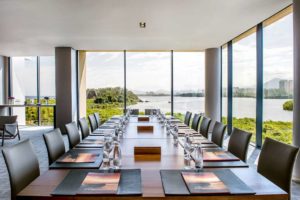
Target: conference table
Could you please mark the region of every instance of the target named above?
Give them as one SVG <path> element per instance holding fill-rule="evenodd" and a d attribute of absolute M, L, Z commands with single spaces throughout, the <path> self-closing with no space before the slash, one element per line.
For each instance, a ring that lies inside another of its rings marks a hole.
<path fill-rule="evenodd" d="M 288 199 L 288 194 L 260 174 L 254 169 L 250 168 L 247 164 L 240 160 L 213 162 L 204 162 L 204 170 L 208 172 L 216 172 L 224 170 L 228 171 L 238 178 L 239 183 L 247 187 L 253 192 L 247 193 L 225 194 L 193 195 L 184 193 L 180 193 L 181 188 L 176 193 L 168 193 L 167 183 L 170 185 L 170 181 L 163 184 L 162 178 L 163 174 L 182 172 L 180 171 L 184 169 L 184 150 L 181 144 L 174 145 L 173 136 L 167 134 L 165 129 L 155 117 L 149 117 L 149 121 L 138 121 L 139 116 L 131 116 L 125 132 L 120 140 L 120 144 L 122 151 L 122 165 L 121 169 L 140 169 L 140 176 L 141 180 L 140 184 L 141 190 L 141 194 L 137 195 L 53 195 L 53 191 L 62 184 L 70 172 L 75 170 L 69 169 L 50 169 L 41 175 L 17 195 L 17 199 L 72 199 L 76 200 L 83 199 L 89 200 L 96 199 L 172 199 L 213 199 L 217 200 L 246 199 L 267 199 L 278 200 Z M 160 147 L 160 154 L 158 158 L 153 159 L 145 154 L 145 158 L 136 156 L 135 147 L 143 148 L 144 147 L 150 149 Z M 138 127 L 149 126 L 153 127 L 153 131 L 140 132 Z M 77 169 L 76 173 L 82 170 L 89 170 L 83 167 L 82 169 Z M 215 148 L 220 151 L 229 152 L 220 148 Z M 179 137 L 180 143 L 183 137 Z M 98 169 L 103 171 L 102 166 Z M 178 182 L 174 181 L 175 186 Z"/>

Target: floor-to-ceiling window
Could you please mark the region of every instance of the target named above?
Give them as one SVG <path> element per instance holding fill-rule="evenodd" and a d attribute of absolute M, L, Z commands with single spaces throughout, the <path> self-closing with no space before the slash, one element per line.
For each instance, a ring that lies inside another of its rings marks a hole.
<path fill-rule="evenodd" d="M 166 113 L 171 113 L 171 54 L 170 50 L 165 52 L 127 52 L 126 62 L 126 70 L 127 78 L 126 84 L 128 93 L 132 93 L 133 97 L 137 96 L 138 97 L 137 101 L 127 102 L 127 108 L 136 108 L 140 110 L 140 113 L 143 113 L 146 108 L 157 108 L 161 110 Z"/>
<path fill-rule="evenodd" d="M 43 104 L 49 104 L 51 105 L 56 104 L 55 83 L 55 57 L 53 56 L 43 56 L 41 57 L 40 58 L 40 82 L 39 80 L 40 86 L 40 103 Z M 53 125 L 54 115 L 54 111 L 52 106 L 50 107 L 41 107 L 40 114 L 41 125 Z"/>
<path fill-rule="evenodd" d="M 123 113 L 124 103 L 124 54 L 121 50 L 120 52 L 86 52 L 86 65 L 87 71 L 86 71 L 87 105 L 87 115 L 97 112 L 100 113 L 100 117 L 104 122 L 106 120 L 114 115 L 118 115 Z M 134 104 L 138 103 L 138 98 L 134 93 L 128 92 L 127 94 L 128 104 Z"/>
<path fill-rule="evenodd" d="M 228 82 L 228 52 L 227 45 L 223 45 L 222 48 L 222 68 L 222 76 L 221 74 L 222 82 L 222 102 L 222 123 L 227 124 L 227 115 L 228 117 L 227 108 L 227 100 L 228 94 L 227 96 Z"/>
<path fill-rule="evenodd" d="M 11 97 L 14 98 L 14 103 L 22 105 L 26 104 L 31 105 L 41 104 L 43 105 L 48 104 L 55 105 L 55 58 L 52 56 L 43 56 L 39 57 L 35 56 L 29 57 L 11 57 L 11 63 L 12 93 Z M 54 116 L 53 107 L 43 107 L 39 108 L 34 106 L 28 106 L 24 107 L 13 108 L 13 114 L 18 116 L 18 123 L 21 125 L 53 125 Z"/>
<path fill-rule="evenodd" d="M 264 22 L 263 34 L 264 38 L 263 51 L 264 55 L 263 59 L 264 65 L 264 76 L 263 74 L 264 82 L 263 121 L 263 138 L 270 137 L 283 142 L 288 143 L 292 143 L 292 132 L 293 104 L 292 100 L 293 96 L 293 16 L 291 8 L 288 9 L 269 19 Z"/>
<path fill-rule="evenodd" d="M 233 41 L 233 100 L 233 111 L 232 109 L 233 117 L 233 126 L 249 132 L 253 133 L 252 137 L 252 141 L 255 141 L 256 117 L 256 28 L 254 28 L 241 35 Z"/>
<path fill-rule="evenodd" d="M 15 104 L 24 104 L 25 102 L 29 104 L 37 104 L 37 57 L 13 57 L 12 60 L 12 95 L 15 99 Z M 36 107 L 27 108 L 21 107 L 13 109 L 13 114 L 18 116 L 18 123 L 22 125 L 38 125 L 38 113 Z"/>
<path fill-rule="evenodd" d="M 204 113 L 205 85 L 205 79 L 204 52 L 173 52 L 173 70 L 174 76 L 173 80 L 174 84 L 174 115 L 180 118 L 184 118 L 185 111 L 189 111 L 193 113 Z"/>

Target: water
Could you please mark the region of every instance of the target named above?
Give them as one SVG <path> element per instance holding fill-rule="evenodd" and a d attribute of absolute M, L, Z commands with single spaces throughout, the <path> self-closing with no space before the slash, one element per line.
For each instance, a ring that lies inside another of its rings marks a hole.
<path fill-rule="evenodd" d="M 283 110 L 282 105 L 288 99 L 264 99 L 264 109 L 263 116 L 264 120 L 285 121 L 292 121 L 293 115 L 292 111 L 287 111 Z M 186 111 L 190 111 L 194 113 L 199 113 L 204 112 L 204 107 L 205 97 L 174 97 L 174 112 L 185 113 Z M 247 117 L 255 118 L 256 114 L 256 100 L 253 98 L 233 98 L 233 116 L 238 118 Z M 170 96 L 140 96 L 139 98 L 144 101 L 149 101 L 147 102 L 141 102 L 135 105 L 128 106 L 131 108 L 137 108 L 142 111 L 147 108 L 160 108 L 164 112 L 170 112 L 171 110 Z M 223 110 L 223 117 L 227 112 L 227 108 L 225 107 L 221 110 Z M 227 99 L 223 98 L 224 105 L 227 105 Z"/>

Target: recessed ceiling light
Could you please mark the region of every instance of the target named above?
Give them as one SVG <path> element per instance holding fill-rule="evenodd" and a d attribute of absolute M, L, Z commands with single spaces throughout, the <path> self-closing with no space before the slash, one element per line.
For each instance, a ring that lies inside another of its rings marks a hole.
<path fill-rule="evenodd" d="M 141 28 L 146 28 L 146 22 L 141 22 L 139 23 L 140 27 Z"/>

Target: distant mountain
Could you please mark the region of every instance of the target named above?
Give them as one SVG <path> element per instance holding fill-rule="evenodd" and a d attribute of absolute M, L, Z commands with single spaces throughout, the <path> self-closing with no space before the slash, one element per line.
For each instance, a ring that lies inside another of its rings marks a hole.
<path fill-rule="evenodd" d="M 264 88 L 267 89 L 279 89 L 279 84 L 280 80 L 283 80 L 279 78 L 273 78 L 275 79 L 271 79 L 271 80 L 264 83 Z"/>

